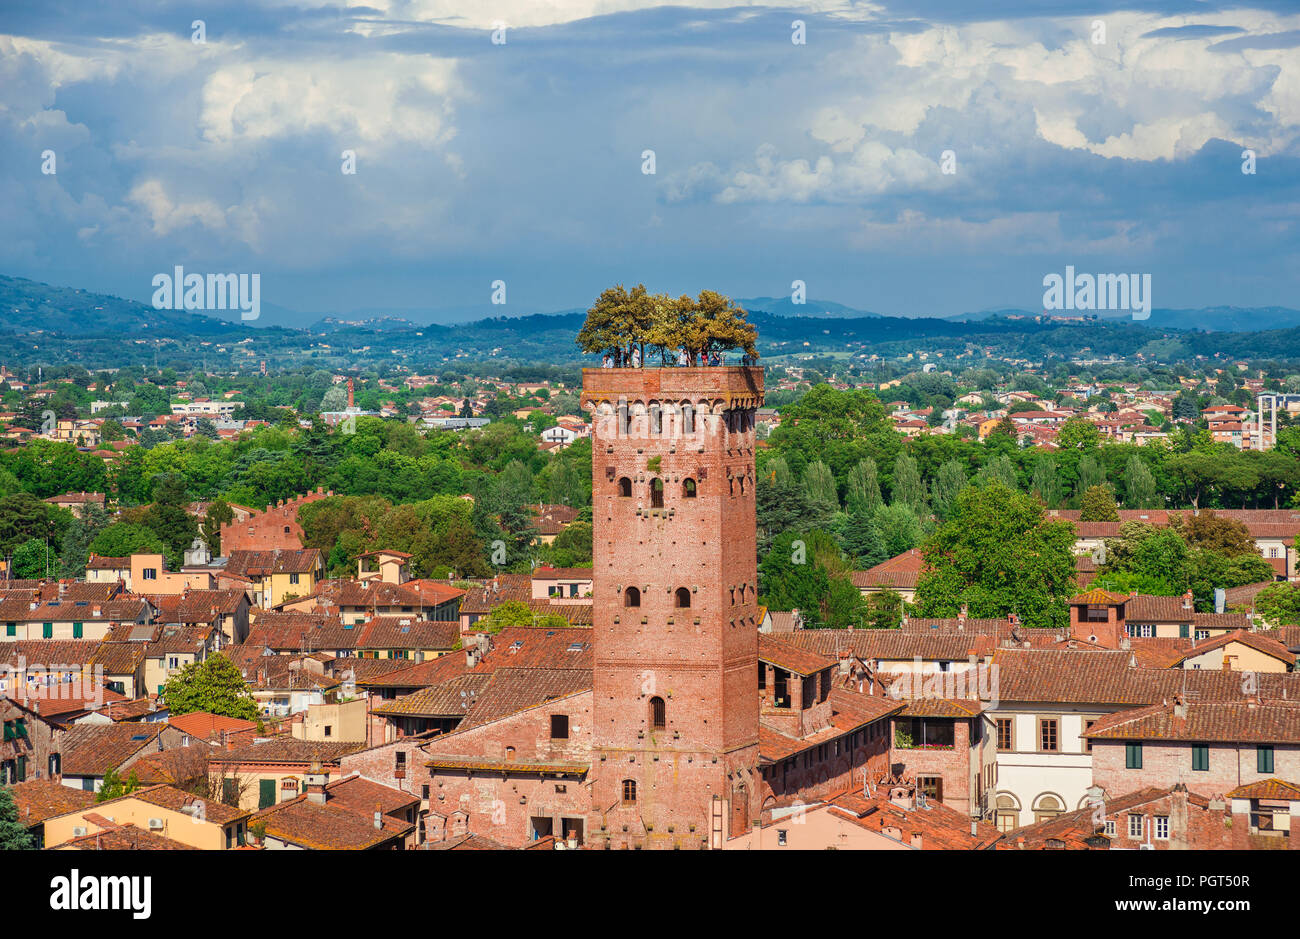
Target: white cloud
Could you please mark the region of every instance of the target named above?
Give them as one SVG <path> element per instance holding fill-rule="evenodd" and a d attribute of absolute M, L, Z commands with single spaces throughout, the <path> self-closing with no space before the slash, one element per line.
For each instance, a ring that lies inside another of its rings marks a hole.
<path fill-rule="evenodd" d="M 326 63 L 254 61 L 219 69 L 204 85 L 201 122 L 205 139 L 220 143 L 294 136 L 317 130 L 326 130 L 342 140 L 381 146 L 400 143 L 439 144 L 455 134 L 449 122 L 451 98 L 455 90 L 455 61 L 387 54 Z"/>

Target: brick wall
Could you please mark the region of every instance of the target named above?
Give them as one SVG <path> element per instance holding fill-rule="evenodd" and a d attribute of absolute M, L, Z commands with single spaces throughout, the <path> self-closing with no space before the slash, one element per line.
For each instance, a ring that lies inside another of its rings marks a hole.
<path fill-rule="evenodd" d="M 585 369 L 582 404 L 593 411 L 594 718 L 591 830 L 614 847 L 701 847 L 746 829 L 758 813 L 762 780 L 758 773 L 758 720 L 754 463 L 754 412 L 762 403 L 762 371 L 748 368 L 673 368 L 665 369 Z M 657 730 L 650 719 L 656 698 L 663 702 L 666 724 Z M 640 592 L 639 606 L 626 606 L 630 587 Z M 661 507 L 653 496 L 655 480 L 663 484 Z M 676 595 L 685 589 L 688 608 Z M 626 802 L 634 784 L 635 802 Z"/>
<path fill-rule="evenodd" d="M 262 512 L 253 514 L 243 521 L 237 519 L 222 526 L 220 533 L 222 554 L 227 555 L 234 550 L 269 550 L 277 548 L 299 549 L 303 547 L 303 531 L 297 520 L 297 513 L 300 506 L 334 495 L 319 488 L 314 491 L 290 500 L 279 501 Z"/>
<path fill-rule="evenodd" d="M 1268 778 L 1300 780 L 1300 747 L 1275 746 L 1273 772 L 1258 773 L 1256 747 L 1252 744 L 1209 744 L 1209 771 L 1192 770 L 1192 745 L 1188 743 L 1147 740 L 1142 743 L 1142 769 L 1126 769 L 1126 742 L 1119 740 L 1093 740 L 1093 781 L 1105 790 L 1108 797 L 1116 797 L 1148 787 L 1165 788 L 1181 782 L 1193 791 L 1207 796 L 1224 793 L 1242 785 Z"/>

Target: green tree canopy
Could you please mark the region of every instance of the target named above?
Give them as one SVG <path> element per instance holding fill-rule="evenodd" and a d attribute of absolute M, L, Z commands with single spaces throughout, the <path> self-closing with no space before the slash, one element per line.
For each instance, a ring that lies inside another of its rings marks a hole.
<path fill-rule="evenodd" d="M 1075 593 L 1074 530 L 1069 522 L 1046 520 L 1041 503 L 994 480 L 985 486 L 967 488 L 958 495 L 952 517 L 938 528 L 921 549 L 927 565 L 917 585 L 916 604 L 920 615 L 930 617 L 955 617 L 964 601 L 973 617 L 1000 617 L 1016 613 L 1027 626 L 1064 626 L 1068 620 L 1067 599 Z"/>
<path fill-rule="evenodd" d="M 9 787 L 0 786 L 0 851 L 21 850 L 31 850 L 36 848 L 35 841 L 28 829 L 20 822 L 17 807 Z"/>
<path fill-rule="evenodd" d="M 259 715 L 258 708 L 238 667 L 221 653 L 214 653 L 201 662 L 191 663 L 169 679 L 162 689 L 161 696 L 173 717 L 198 711 L 224 716 L 255 721 Z"/>
<path fill-rule="evenodd" d="M 1080 522 L 1119 522 L 1119 517 L 1116 502 L 1108 485 L 1100 484 L 1089 487 L 1083 494 L 1081 501 Z"/>

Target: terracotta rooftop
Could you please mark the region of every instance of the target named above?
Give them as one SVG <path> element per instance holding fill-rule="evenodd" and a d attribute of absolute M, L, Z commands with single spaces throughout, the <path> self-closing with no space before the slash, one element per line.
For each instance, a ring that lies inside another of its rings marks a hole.
<path fill-rule="evenodd" d="M 72 839 L 57 846 L 57 850 L 101 850 L 124 851 L 159 850 L 197 850 L 191 846 L 137 827 L 131 824 L 113 826 L 99 832 Z"/>
<path fill-rule="evenodd" d="M 854 586 L 859 588 L 870 587 L 915 589 L 925 560 L 918 549 L 911 549 L 864 571 L 855 571 L 850 573 L 850 578 Z"/>
<path fill-rule="evenodd" d="M 1102 837 L 1094 819 L 1095 807 L 1087 806 L 1006 833 L 998 848 L 1036 850 L 1051 848 L 1065 850 L 1104 850 L 1109 848 L 1109 841 L 1090 844 L 1087 839 Z M 1150 787 L 1117 797 L 1107 797 L 1104 801 L 1103 810 L 1107 818 L 1115 819 L 1131 810 L 1168 797 L 1173 790 Z M 1189 794 L 1189 802 L 1204 807 L 1207 803 L 1206 798 Z"/>
<path fill-rule="evenodd" d="M 804 676 L 812 675 L 838 664 L 838 658 L 811 651 L 799 645 L 765 634 L 758 634 L 758 656 L 760 661 L 773 665 L 790 672 Z"/>
<path fill-rule="evenodd" d="M 211 763 L 270 764 L 309 764 L 318 758 L 325 764 L 336 764 L 344 756 L 366 749 L 365 743 L 323 742 L 308 741 L 286 736 L 277 736 L 231 750 L 215 750 L 210 757 Z"/>
<path fill-rule="evenodd" d="M 148 746 L 158 750 L 156 740 L 165 728 L 163 723 L 116 723 L 112 724 L 77 724 L 68 729 L 62 743 L 62 773 L 69 776 L 103 776 L 108 770 L 117 768 Z"/>
<path fill-rule="evenodd" d="M 929 800 L 924 807 L 900 805 L 890 799 L 891 787 L 887 781 L 882 781 L 871 794 L 864 794 L 861 789 L 850 790 L 829 799 L 828 810 L 835 816 L 922 850 L 981 850 L 990 848 L 1000 839 L 1001 833 L 993 826 L 985 822 L 973 822 L 969 816 L 934 800 Z"/>
<path fill-rule="evenodd" d="M 316 548 L 290 549 L 277 548 L 270 550 L 234 550 L 229 553 L 225 568 L 226 573 L 241 576 L 262 576 L 274 573 L 308 573 L 315 570 L 320 560 L 320 551 Z"/>
<path fill-rule="evenodd" d="M 40 779 L 14 784 L 8 788 L 17 806 L 18 821 L 29 828 L 42 823 L 49 818 L 85 808 L 95 803 L 95 793 L 77 788 L 72 788 L 54 780 Z"/>
<path fill-rule="evenodd" d="M 257 722 L 198 711 L 176 716 L 169 716 L 167 723 L 188 736 L 202 740 L 220 739 L 222 733 L 233 734 L 256 732 L 258 726 Z"/>
<path fill-rule="evenodd" d="M 1283 662 L 1289 666 L 1294 666 L 1297 658 L 1282 643 L 1274 639 L 1242 629 L 1238 629 L 1201 641 L 1186 650 L 1178 662 L 1182 662 L 1186 660 L 1234 643 L 1240 644 Z"/>
<path fill-rule="evenodd" d="M 414 826 L 381 813 L 381 827 L 376 827 L 371 813 L 362 813 L 332 800 L 322 804 L 311 801 L 305 794 L 294 799 L 267 808 L 253 815 L 252 824 L 265 824 L 266 836 L 308 849 L 321 850 L 362 850 L 374 848 L 404 836 L 413 830 Z"/>
<path fill-rule="evenodd" d="M 1300 801 L 1300 785 L 1275 778 L 1269 778 L 1240 786 L 1226 793 L 1225 798 L 1244 799 L 1256 799 L 1286 801 Z"/>
<path fill-rule="evenodd" d="M 1116 713 L 1097 720 L 1083 736 L 1093 740 L 1164 740 L 1184 742 L 1211 742 L 1300 744 L 1300 701 L 1256 700 L 1229 702 L 1188 702 L 1184 705 L 1171 701 Z"/>

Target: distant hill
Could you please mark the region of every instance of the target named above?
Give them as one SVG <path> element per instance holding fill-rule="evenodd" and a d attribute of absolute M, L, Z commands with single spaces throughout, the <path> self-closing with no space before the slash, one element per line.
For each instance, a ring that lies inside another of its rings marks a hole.
<path fill-rule="evenodd" d="M 855 309 L 836 302 L 812 299 L 802 304 L 795 304 L 790 297 L 773 298 L 769 297 L 735 299 L 735 302 L 747 311 L 763 311 L 777 316 L 823 318 L 854 318 L 875 317 L 880 314 Z"/>
<path fill-rule="evenodd" d="M 1154 309 L 1148 324 L 1157 327 L 1227 332 L 1249 332 L 1300 327 L 1300 310 L 1276 306 L 1243 308 L 1228 306 L 1218 306 L 1198 309 Z"/>
<path fill-rule="evenodd" d="M 42 331 L 80 337 L 105 337 L 149 333 L 165 335 L 219 335 L 244 331 L 238 325 L 194 312 L 154 309 L 146 304 L 74 288 L 58 287 L 30 280 L 0 275 L 0 332 L 27 333 Z"/>
<path fill-rule="evenodd" d="M 571 367 L 592 362 L 574 344 L 586 314 L 580 310 L 489 317 L 450 323 L 429 322 L 417 310 L 388 308 L 348 313 L 301 314 L 263 302 L 261 320 L 229 322 L 199 313 L 159 311 L 139 302 L 0 275 L 0 360 L 12 365 L 78 363 L 90 368 L 197 361 L 215 367 L 299 368 L 306 362 L 325 369 L 396 363 L 411 368 L 443 368 L 456 361 L 494 360 L 529 367 Z M 1282 307 L 1251 309 L 1220 307 L 1186 311 L 1156 310 L 1148 321 L 1134 321 L 1128 316 L 1103 316 L 1085 321 L 1041 320 L 1041 311 L 997 310 L 945 318 L 884 316 L 821 300 L 795 306 L 786 298 L 741 299 L 758 331 L 760 353 L 769 361 L 830 355 L 867 361 L 924 352 L 957 356 L 975 344 L 998 356 L 1036 362 L 1075 356 L 1087 359 L 1134 359 L 1147 366 L 1195 357 L 1300 359 L 1300 312 Z M 299 328 L 277 323 L 280 313 L 296 316 Z"/>

